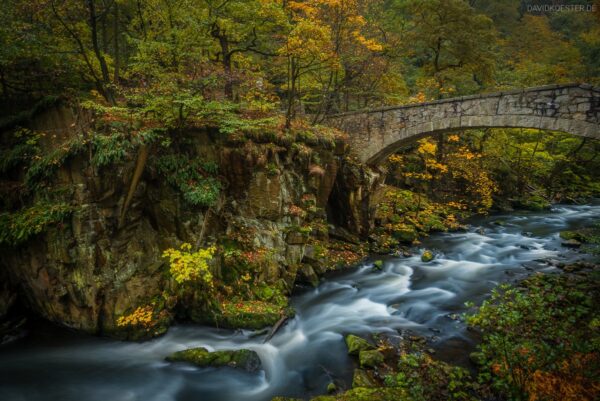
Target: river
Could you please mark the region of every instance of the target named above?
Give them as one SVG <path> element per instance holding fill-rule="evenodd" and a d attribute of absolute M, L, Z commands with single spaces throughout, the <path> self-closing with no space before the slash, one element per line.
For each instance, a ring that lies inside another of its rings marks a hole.
<path fill-rule="evenodd" d="M 572 260 L 580 256 L 574 251 L 560 247 L 559 231 L 586 225 L 600 217 L 600 206 L 569 206 L 559 205 L 546 213 L 516 213 L 473 219 L 467 232 L 437 234 L 425 239 L 411 257 L 386 257 L 381 270 L 374 269 L 372 262 L 326 277 L 318 288 L 304 290 L 293 296 L 291 301 L 297 313 L 268 343 L 263 344 L 264 336 L 251 338 L 251 332 L 224 330 L 192 325 L 179 325 L 171 328 L 165 336 L 145 343 L 128 343 L 74 333 L 44 323 L 28 337 L 0 348 L 0 401 L 60 400 L 65 401 L 153 401 L 270 400 L 275 394 L 305 398 L 324 393 L 332 378 L 349 383 L 352 377 L 353 361 L 348 357 L 343 338 L 346 333 L 376 333 L 405 334 L 407 330 L 427 337 L 438 358 L 468 367 L 468 354 L 478 340 L 455 315 L 465 311 L 464 301 L 481 302 L 498 283 L 518 280 L 533 272 L 556 270 L 543 259 Z M 214 349 L 249 348 L 259 353 L 264 370 L 253 374 L 230 369 L 201 369 L 186 364 L 165 362 L 164 358 L 172 352 L 198 346 Z M 424 248 L 435 250 L 436 259 L 428 264 L 420 261 L 420 251 Z"/>

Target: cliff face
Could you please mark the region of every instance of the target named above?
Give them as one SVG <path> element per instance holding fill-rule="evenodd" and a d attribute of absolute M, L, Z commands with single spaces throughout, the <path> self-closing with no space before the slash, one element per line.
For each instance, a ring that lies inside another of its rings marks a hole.
<path fill-rule="evenodd" d="M 330 221 L 345 226 L 358 235 L 367 231 L 365 212 L 368 189 L 378 180 L 356 166 L 351 169 L 341 163 L 345 156 L 330 146 L 312 145 L 309 152 L 302 148 L 249 141 L 233 144 L 224 142 L 208 131 L 184 132 L 188 139 L 186 152 L 198 158 L 215 162 L 219 168 L 219 178 L 224 185 L 216 205 L 209 208 L 193 206 L 184 200 L 181 193 L 151 167 L 156 156 L 152 152 L 126 212 L 122 214 L 136 165 L 137 155 L 134 151 L 118 163 L 102 167 L 92 166 L 90 149 L 85 149 L 62 163 L 51 182 L 52 187 L 63 189 L 62 199 L 72 207 L 72 213 L 59 224 L 53 225 L 18 246 L 5 246 L 0 255 L 0 267 L 28 307 L 51 321 L 92 333 L 107 334 L 114 333 L 118 317 L 160 295 L 170 284 L 162 252 L 183 242 L 194 244 L 220 243 L 244 231 L 250 232 L 254 246 L 271 250 L 272 262 L 264 266 L 260 279 L 268 283 L 280 283 L 289 290 L 298 277 L 311 281 L 320 261 L 302 228 L 318 221 L 327 223 L 326 210 Z M 54 133 L 52 139 L 41 144 L 47 148 L 59 146 L 74 135 L 82 121 L 67 109 L 55 109 L 40 116 L 31 124 L 38 130 Z M 305 214 L 294 213 L 294 207 L 311 202 L 312 212 Z M 226 274 L 222 258 L 218 257 L 213 268 L 217 275 Z M 326 229 L 312 235 L 327 241 L 328 233 Z M 22 174 L 11 177 L 21 181 Z"/>

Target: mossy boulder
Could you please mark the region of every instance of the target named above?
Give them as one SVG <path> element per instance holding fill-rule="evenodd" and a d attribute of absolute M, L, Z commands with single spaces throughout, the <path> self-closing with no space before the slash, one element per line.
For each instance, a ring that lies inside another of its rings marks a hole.
<path fill-rule="evenodd" d="M 372 368 L 378 366 L 384 362 L 384 355 L 380 352 L 376 350 L 364 350 L 359 352 L 359 362 L 361 367 L 367 367 Z"/>
<path fill-rule="evenodd" d="M 422 263 L 423 262 L 428 263 L 434 259 L 434 254 L 429 250 L 425 250 L 421 256 Z"/>
<path fill-rule="evenodd" d="M 200 367 L 229 367 L 242 369 L 249 372 L 255 372 L 261 369 L 262 365 L 260 359 L 255 351 L 246 349 L 234 350 L 223 350 L 211 352 L 202 347 L 175 352 L 165 359 L 171 362 L 185 362 L 193 364 Z"/>
<path fill-rule="evenodd" d="M 561 243 L 561 245 L 566 247 L 577 248 L 581 246 L 582 244 L 581 242 L 575 239 L 571 239 L 567 240 L 563 240 Z"/>
<path fill-rule="evenodd" d="M 293 316 L 294 312 L 292 308 L 264 301 L 255 300 L 251 301 L 227 302 L 222 304 L 222 312 L 218 317 L 217 323 L 220 327 L 233 328 L 260 329 L 265 327 L 274 325 L 283 315 Z"/>
<path fill-rule="evenodd" d="M 361 387 L 378 387 L 377 382 L 371 376 L 368 371 L 361 369 L 355 369 L 353 373 L 352 388 Z"/>
<path fill-rule="evenodd" d="M 411 243 L 416 240 L 419 236 L 418 232 L 413 228 L 408 228 L 401 230 L 397 230 L 393 232 L 393 236 L 399 241 L 405 243 Z"/>
<path fill-rule="evenodd" d="M 564 240 L 569 240 L 574 239 L 579 240 L 579 234 L 575 231 L 561 231 L 559 234 L 560 238 Z"/>
<path fill-rule="evenodd" d="M 327 392 L 331 394 L 331 393 L 335 393 L 338 389 L 335 383 L 334 382 L 330 382 L 327 387 Z"/>
<path fill-rule="evenodd" d="M 348 348 L 348 353 L 351 355 L 358 355 L 361 351 L 370 350 L 374 348 L 369 342 L 362 338 L 352 334 L 346 335 L 345 341 Z"/>

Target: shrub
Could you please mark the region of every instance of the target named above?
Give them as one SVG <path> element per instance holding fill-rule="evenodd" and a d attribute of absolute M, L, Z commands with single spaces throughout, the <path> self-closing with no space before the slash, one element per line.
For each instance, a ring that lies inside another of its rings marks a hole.
<path fill-rule="evenodd" d="M 160 157 L 157 162 L 158 171 L 166 177 L 168 183 L 179 190 L 183 195 L 185 201 L 193 205 L 200 206 L 212 206 L 218 198 L 220 193 L 221 185 L 220 181 L 210 175 L 214 175 L 218 172 L 218 167 L 215 163 L 190 160 L 184 155 L 176 155 L 172 154 Z"/>
<path fill-rule="evenodd" d="M 600 333 L 598 329 L 600 317 L 597 307 L 600 300 L 600 276 L 597 271 L 574 276 L 560 275 L 536 275 L 525 281 L 522 287 L 503 285 L 493 291 L 490 299 L 484 302 L 477 312 L 467 317 L 468 323 L 482 330 L 483 340 L 480 346 L 482 367 L 481 380 L 490 382 L 501 394 L 517 399 L 594 400 L 600 396 Z"/>
<path fill-rule="evenodd" d="M 72 207 L 63 203 L 54 204 L 47 202 L 39 202 L 31 207 L 22 209 L 14 213 L 0 213 L 0 244 L 6 244 L 11 246 L 15 246 L 23 243 L 32 237 L 44 231 L 50 226 L 60 223 L 72 213 Z"/>
<path fill-rule="evenodd" d="M 164 251 L 163 256 L 169 259 L 170 267 L 170 273 L 177 283 L 181 285 L 192 282 L 199 282 L 208 287 L 212 287 L 213 283 L 213 277 L 210 271 L 208 263 L 213 257 L 216 250 L 214 246 L 209 248 L 201 249 L 195 252 L 191 252 L 191 245 L 187 243 L 181 244 L 181 250 L 177 250 L 172 248 Z"/>

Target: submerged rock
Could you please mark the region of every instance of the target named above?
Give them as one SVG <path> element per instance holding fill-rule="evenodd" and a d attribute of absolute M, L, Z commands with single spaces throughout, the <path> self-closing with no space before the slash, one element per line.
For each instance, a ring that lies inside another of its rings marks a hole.
<path fill-rule="evenodd" d="M 369 342 L 362 338 L 352 334 L 349 334 L 345 339 L 346 344 L 348 348 L 348 353 L 351 355 L 358 355 L 361 351 L 370 350 L 374 348 Z"/>
<path fill-rule="evenodd" d="M 222 350 L 211 352 L 202 347 L 175 352 L 165 359 L 171 362 L 187 362 L 202 367 L 229 367 L 242 369 L 249 372 L 254 372 L 259 371 L 262 367 L 260 359 L 255 351 L 246 349 L 234 350 Z"/>

